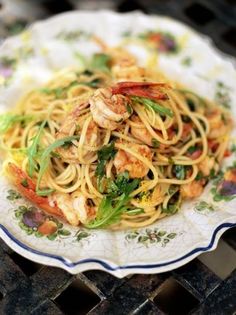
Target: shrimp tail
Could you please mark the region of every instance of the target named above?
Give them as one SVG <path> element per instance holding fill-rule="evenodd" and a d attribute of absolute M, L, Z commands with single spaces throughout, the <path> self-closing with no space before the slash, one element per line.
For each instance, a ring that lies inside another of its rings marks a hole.
<path fill-rule="evenodd" d="M 10 180 L 17 188 L 20 193 L 29 200 L 50 214 L 55 215 L 60 217 L 64 217 L 62 211 L 58 207 L 57 205 L 51 206 L 47 197 L 42 197 L 37 195 L 36 192 L 36 185 L 28 175 L 20 168 L 16 165 L 12 163 L 8 163 L 6 171 L 8 176 Z"/>
<path fill-rule="evenodd" d="M 119 82 L 113 87 L 112 88 L 112 94 L 120 94 L 130 96 L 149 97 L 147 98 L 162 100 L 166 100 L 169 98 L 167 94 L 162 91 L 161 92 L 161 88 L 169 88 L 168 84 L 162 83 L 139 82 L 138 82 Z"/>

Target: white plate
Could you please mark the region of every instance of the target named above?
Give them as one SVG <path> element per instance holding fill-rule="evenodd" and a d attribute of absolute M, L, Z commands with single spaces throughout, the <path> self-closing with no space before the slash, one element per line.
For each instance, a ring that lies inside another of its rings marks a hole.
<path fill-rule="evenodd" d="M 14 105 L 20 95 L 33 87 L 41 85 L 53 76 L 54 72 L 66 66 L 80 66 L 81 59 L 78 55 L 89 55 L 100 50 L 90 35 L 95 34 L 112 46 L 122 43 L 139 58 L 140 64 L 145 65 L 147 55 L 150 49 L 145 41 L 139 35 L 151 30 L 161 34 L 161 43 L 156 43 L 156 51 L 153 58 L 157 57 L 156 65 L 170 77 L 181 82 L 191 89 L 203 96 L 220 101 L 223 106 L 231 106 L 232 115 L 236 117 L 236 72 L 233 65 L 233 60 L 217 51 L 208 39 L 198 34 L 186 26 L 169 18 L 156 16 L 148 16 L 137 12 L 129 14 L 119 14 L 106 11 L 99 12 L 75 12 L 63 14 L 42 22 L 36 23 L 28 30 L 21 35 L 8 39 L 0 49 L 0 110 L 3 111 Z M 149 227 L 134 231 L 85 230 L 71 227 L 64 223 L 57 222 L 57 232 L 51 235 L 39 237 L 38 228 L 46 219 L 39 213 L 35 215 L 36 208 L 30 208 L 30 204 L 14 192 L 2 176 L 0 182 L 1 189 L 0 236 L 14 250 L 27 258 L 40 263 L 60 267 L 72 273 L 93 269 L 105 270 L 118 277 L 123 277 L 130 273 L 155 273 L 167 271 L 183 265 L 201 253 L 214 249 L 222 233 L 227 229 L 236 225 L 236 190 L 233 184 L 227 192 L 230 196 L 220 201 L 215 201 L 219 195 L 211 192 L 212 184 L 208 185 L 200 199 L 184 203 L 180 213 L 157 222 Z M 233 155 L 225 161 L 224 169 L 233 163 L 235 156 Z M 23 222 L 35 226 L 29 229 Z M 130 37 L 134 38 L 131 42 L 126 39 Z M 230 183 L 223 183 L 228 187 Z M 219 181 L 223 181 L 222 176 Z"/>

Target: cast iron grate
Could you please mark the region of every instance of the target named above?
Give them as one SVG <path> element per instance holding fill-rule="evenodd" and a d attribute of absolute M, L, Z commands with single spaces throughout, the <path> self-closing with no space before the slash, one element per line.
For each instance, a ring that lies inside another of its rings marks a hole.
<path fill-rule="evenodd" d="M 185 14 L 192 20 L 196 23 L 200 25 L 205 25 L 211 21 L 215 18 L 215 14 L 210 10 L 204 6 L 200 4 L 196 3 L 194 3 L 192 4 L 184 10 Z"/>
<path fill-rule="evenodd" d="M 37 268 L 25 258 L 11 260 L 12 252 L 8 252 L 6 246 L 1 243 L 0 260 L 0 314 L 8 315 L 15 314 L 52 314 L 83 315 L 88 314 L 92 315 L 147 314 L 171 314 L 175 315 L 196 314 L 234 314 L 236 310 L 236 269 L 224 279 L 220 278 L 198 259 L 194 260 L 186 265 L 171 272 L 154 275 L 135 275 L 122 279 L 118 279 L 102 271 L 91 271 L 82 273 L 75 276 L 57 268 L 41 266 Z M 235 240 L 236 227 L 225 233 L 223 237 L 229 245 Z M 223 258 L 220 262 L 222 269 L 227 262 Z M 27 265 L 27 273 L 24 271 Z"/>
<path fill-rule="evenodd" d="M 160 288 L 160 292 L 158 292 L 153 301 L 164 313 L 172 315 L 183 315 L 190 314 L 188 313 L 200 303 L 191 293 L 175 280 L 172 278 L 168 278 L 163 284 Z"/>
<path fill-rule="evenodd" d="M 232 267 L 226 268 L 228 256 L 219 261 L 218 270 L 226 270 L 223 277 L 211 263 L 206 265 L 201 257 L 174 271 L 156 275 L 134 275 L 122 279 L 118 279 L 105 272 L 97 271 L 88 271 L 75 276 L 57 268 L 47 267 L 31 262 L 15 253 L 0 240 L 0 314 L 7 315 L 17 314 L 50 315 L 82 315 L 87 314 L 102 315 L 136 314 L 140 315 L 179 314 L 201 314 L 230 315 L 236 313 L 236 266 L 233 272 Z M 46 16 L 76 8 L 84 8 L 86 4 L 93 8 L 108 7 L 124 12 L 137 9 L 150 13 L 168 15 L 183 21 L 197 30 L 210 36 L 218 47 L 229 54 L 236 55 L 235 43 L 236 37 L 236 0 L 217 0 L 213 1 L 201 0 L 168 0 L 164 1 L 144 0 L 131 0 L 115 1 L 103 0 L 99 1 L 91 0 L 82 1 L 72 0 L 44 0 L 35 2 L 35 11 L 39 7 L 44 10 Z M 13 20 L 11 25 L 8 19 L 0 21 L 1 26 L 0 37 L 15 33 L 21 30 L 28 21 L 21 18 Z M 224 233 L 222 242 L 236 253 L 236 227 Z M 219 246 L 212 258 L 218 257 Z"/>

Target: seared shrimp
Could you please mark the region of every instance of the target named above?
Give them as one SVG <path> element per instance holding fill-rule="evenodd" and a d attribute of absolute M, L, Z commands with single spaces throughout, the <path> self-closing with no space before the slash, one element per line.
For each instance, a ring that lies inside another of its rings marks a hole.
<path fill-rule="evenodd" d="M 94 121 L 101 127 L 111 130 L 113 130 L 117 128 L 121 122 L 125 120 L 131 115 L 130 104 L 129 98 L 121 94 L 113 95 L 111 88 L 101 88 L 96 91 L 89 101 L 90 105 L 91 112 L 93 116 Z"/>
<path fill-rule="evenodd" d="M 60 139 L 73 135 L 78 132 L 78 129 L 83 126 L 78 126 L 77 120 L 80 115 L 80 110 L 87 106 L 87 104 L 82 105 L 84 106 L 79 106 L 74 109 L 67 117 L 56 135 L 56 139 Z M 91 146 L 97 146 L 99 142 L 99 132 L 97 124 L 92 120 L 89 123 L 86 134 L 85 139 L 85 144 Z M 57 151 L 65 160 L 70 161 L 74 161 L 77 157 L 77 145 L 73 145 L 66 149 L 62 147 L 58 147 Z"/>
<path fill-rule="evenodd" d="M 106 50 L 106 51 L 110 57 L 111 55 L 111 60 L 112 66 L 119 65 L 117 66 L 124 67 L 129 67 L 135 65 L 136 65 L 137 61 L 135 57 L 130 53 L 126 50 L 122 49 L 124 48 L 116 47 L 118 48 L 111 48 Z"/>
<path fill-rule="evenodd" d="M 203 183 L 201 181 L 197 181 L 195 180 L 187 184 L 181 185 L 180 190 L 181 196 L 184 198 L 193 198 L 197 197 L 201 195 L 203 191 Z"/>
<path fill-rule="evenodd" d="M 147 76 L 146 69 L 142 67 L 140 67 L 136 65 L 128 66 L 124 66 L 116 65 L 111 68 L 111 70 L 113 75 L 118 81 L 131 80 L 142 80 Z"/>
<path fill-rule="evenodd" d="M 75 192 L 71 195 L 63 193 L 54 193 L 48 197 L 41 197 L 36 194 L 36 185 L 28 175 L 20 168 L 13 163 L 9 163 L 7 169 L 7 173 L 11 181 L 16 185 L 18 190 L 22 193 L 22 195 L 41 208 L 50 214 L 58 216 L 65 219 L 72 225 L 75 226 L 79 225 L 80 222 L 85 223 L 94 217 L 96 213 L 95 207 L 91 207 L 87 205 L 87 201 L 85 197 L 79 192 Z M 22 184 L 23 181 L 27 183 L 27 185 Z"/>
<path fill-rule="evenodd" d="M 139 79 L 139 80 L 145 77 L 147 72 L 145 68 L 139 67 L 137 64 L 137 59 L 131 54 L 126 50 L 118 47 L 116 48 L 107 49 L 106 51 L 111 57 L 111 71 L 113 75 L 114 78 L 120 81 L 135 79 Z"/>
<path fill-rule="evenodd" d="M 214 157 L 206 156 L 198 165 L 199 169 L 202 173 L 205 176 L 209 176 L 211 172 L 211 170 L 217 168 L 218 166 L 218 164 L 216 162 Z M 215 170 L 218 171 L 218 169 Z"/>
<path fill-rule="evenodd" d="M 147 97 L 153 99 L 160 99 L 164 100 L 168 98 L 166 93 L 162 92 L 161 88 L 168 86 L 166 84 L 145 82 L 118 82 L 114 87 L 108 88 L 103 88 L 96 90 L 93 96 L 89 99 L 90 107 L 94 121 L 100 126 L 107 129 L 111 130 L 115 130 L 118 126 L 132 114 L 132 109 L 129 96 L 134 96 Z"/>
<path fill-rule="evenodd" d="M 130 178 L 141 178 L 147 175 L 149 168 L 141 161 L 129 153 L 128 153 L 123 150 L 119 149 L 115 157 L 114 161 L 114 165 L 117 171 L 117 173 L 121 173 L 128 170 Z M 134 150 L 141 155 L 151 161 L 152 157 L 152 153 L 150 149 L 146 145 L 130 144 L 129 148 L 133 149 Z"/>
<path fill-rule="evenodd" d="M 7 167 L 7 174 L 12 183 L 15 185 L 20 193 L 36 205 L 45 210 L 47 213 L 61 217 L 63 217 L 63 214 L 61 210 L 58 206 L 57 203 L 50 203 L 48 197 L 42 197 L 36 194 L 36 185 L 28 175 L 20 168 L 16 165 L 12 163 L 9 163 Z M 27 183 L 27 185 L 22 185 L 23 181 Z"/>
<path fill-rule="evenodd" d="M 224 136 L 228 129 L 231 124 L 231 121 L 229 120 L 226 122 L 223 114 L 221 110 L 219 109 L 214 109 L 216 110 L 212 111 L 211 112 L 206 114 L 210 127 L 210 131 L 208 136 L 210 139 L 219 137 Z"/>
<path fill-rule="evenodd" d="M 86 198 L 80 193 L 75 192 L 71 195 L 66 194 L 61 192 L 59 193 L 55 193 L 51 196 L 51 200 L 56 202 L 59 207 L 63 213 L 63 214 L 66 219 L 71 225 L 75 226 L 79 225 L 80 221 L 82 223 L 86 223 L 96 212 L 94 208 L 89 207 L 86 203 Z"/>

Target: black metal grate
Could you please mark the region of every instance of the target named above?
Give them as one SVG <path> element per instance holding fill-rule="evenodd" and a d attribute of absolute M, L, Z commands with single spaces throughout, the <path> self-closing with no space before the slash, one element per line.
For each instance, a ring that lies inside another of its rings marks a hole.
<path fill-rule="evenodd" d="M 220 315 L 235 314 L 236 308 L 236 269 L 223 280 L 221 279 L 200 261 L 196 259 L 186 265 L 171 272 L 154 275 L 135 275 L 122 279 L 118 279 L 104 272 L 98 271 L 91 271 L 82 273 L 75 276 L 69 274 L 61 269 L 42 266 L 35 268 L 34 264 L 23 258 L 15 260 L 11 259 L 13 252 L 0 240 L 0 314 L 19 314 L 23 315 L 34 314 L 56 315 L 60 314 L 75 315 L 92 314 L 97 315 L 150 314 L 168 314 L 172 315 L 199 314 L 211 314 Z M 236 243 L 236 228 L 224 233 L 224 239 L 231 245 Z M 221 263 L 223 268 L 226 262 L 224 258 Z"/>
<path fill-rule="evenodd" d="M 171 272 L 157 275 L 135 275 L 122 279 L 118 279 L 104 272 L 98 271 L 89 271 L 73 276 L 64 271 L 57 268 L 47 267 L 31 262 L 15 253 L 0 240 L 0 314 L 10 315 L 14 314 L 53 315 L 65 314 L 70 315 L 97 314 L 108 315 L 130 314 L 147 315 L 172 314 L 230 315 L 236 313 L 236 269 L 223 277 L 212 268 L 202 263 L 201 259 L 196 259 L 186 265 Z M 197 30 L 210 36 L 218 47 L 229 54 L 236 55 L 236 0 L 220 0 L 209 1 L 203 0 L 166 0 L 161 1 L 141 0 L 107 1 L 44 0 L 35 2 L 35 9 L 40 8 L 45 16 L 75 8 L 102 8 L 110 7 L 122 12 L 137 9 L 150 13 L 168 15 L 183 21 Z M 11 18 L 13 24 L 9 24 L 9 18 L 1 22 L 0 36 L 18 32 L 27 23 L 27 19 L 19 18 L 15 20 Z M 236 254 L 236 227 L 224 233 L 222 240 Z M 218 268 L 229 270 L 225 267 L 230 257 L 226 256 L 218 262 Z"/>

